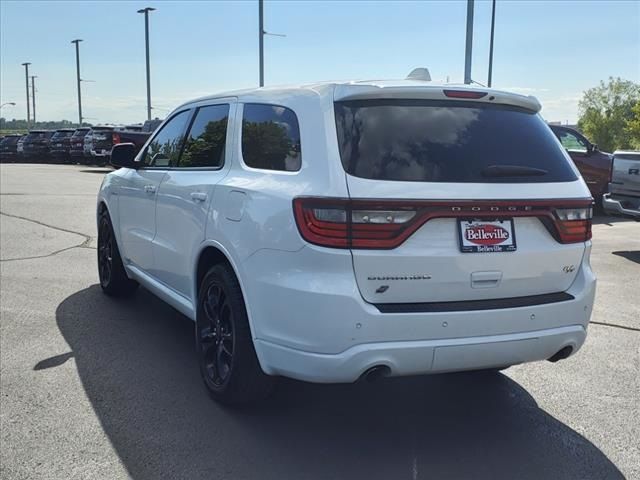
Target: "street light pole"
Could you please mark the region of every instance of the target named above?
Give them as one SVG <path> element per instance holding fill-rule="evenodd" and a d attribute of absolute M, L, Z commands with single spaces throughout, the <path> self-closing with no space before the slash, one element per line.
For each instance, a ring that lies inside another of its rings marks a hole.
<path fill-rule="evenodd" d="M 262 87 L 264 86 L 264 35 L 263 10 L 263 0 L 259 0 L 259 86 Z"/>
<path fill-rule="evenodd" d="M 17 104 L 14 102 L 5 102 L 7 103 L 0 104 L 0 110 L 3 107 L 9 105 L 14 106 Z"/>
<path fill-rule="evenodd" d="M 145 18 L 145 37 L 146 59 L 146 72 L 147 94 L 147 119 L 151 121 L 151 104 L 150 81 L 150 68 L 149 45 L 149 12 L 156 10 L 150 7 L 145 8 L 137 11 L 137 13 L 143 13 Z"/>
<path fill-rule="evenodd" d="M 488 74 L 488 81 L 487 83 L 488 87 L 492 87 L 492 77 L 493 57 L 494 41 L 495 19 L 496 0 L 492 0 L 492 9 L 490 41 L 489 59 Z"/>
<path fill-rule="evenodd" d="M 471 84 L 472 82 L 471 76 L 472 56 L 473 32 L 474 1 L 475 0 L 467 0 L 467 11 L 466 34 L 465 62 L 464 81 L 465 84 Z"/>
<path fill-rule="evenodd" d="M 35 78 L 37 78 L 37 76 L 31 76 L 31 89 L 32 93 L 33 111 L 33 122 L 35 126 L 36 120 L 36 107 L 35 92 L 36 94 L 35 85 Z"/>
<path fill-rule="evenodd" d="M 76 39 L 70 42 L 75 44 L 76 54 L 77 78 L 77 87 L 78 101 L 79 127 L 82 127 L 83 122 L 81 100 L 81 83 L 80 70 L 79 47 L 79 43 L 82 42 L 82 39 Z"/>
<path fill-rule="evenodd" d="M 28 68 L 31 63 L 30 62 L 26 62 L 21 64 L 25 67 L 25 77 L 26 93 L 27 115 L 27 126 L 29 129 L 30 121 L 30 109 L 29 88 L 29 79 Z"/>

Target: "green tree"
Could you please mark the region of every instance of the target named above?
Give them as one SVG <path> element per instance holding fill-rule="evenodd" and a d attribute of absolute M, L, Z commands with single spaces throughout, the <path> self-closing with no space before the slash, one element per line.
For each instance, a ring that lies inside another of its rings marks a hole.
<path fill-rule="evenodd" d="M 628 120 L 626 127 L 627 134 L 629 135 L 631 145 L 636 149 L 640 149 L 640 100 L 633 106 L 632 110 L 633 114 L 632 118 Z"/>
<path fill-rule="evenodd" d="M 640 101 L 640 84 L 616 78 L 610 77 L 607 83 L 601 81 L 599 85 L 584 92 L 583 97 L 579 103 L 579 117 L 578 126 L 582 132 L 603 150 L 612 152 L 616 149 L 629 148 L 632 142 L 628 124 L 634 117 L 633 107 Z"/>
<path fill-rule="evenodd" d="M 269 168 L 279 170 L 286 170 L 286 160 L 289 155 L 297 155 L 295 147 L 290 140 L 285 127 L 273 121 L 265 122 L 251 122 L 243 121 L 242 144 L 242 150 L 245 161 L 250 165 L 259 165 L 263 168 Z"/>

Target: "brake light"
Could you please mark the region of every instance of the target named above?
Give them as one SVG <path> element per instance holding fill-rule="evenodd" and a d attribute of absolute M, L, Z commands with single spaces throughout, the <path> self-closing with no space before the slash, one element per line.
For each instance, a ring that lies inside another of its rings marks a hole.
<path fill-rule="evenodd" d="M 537 217 L 557 241 L 564 244 L 584 242 L 591 239 L 592 199 L 554 200 L 447 201 L 359 200 L 305 197 L 294 199 L 293 206 L 295 219 L 301 236 L 308 242 L 325 247 L 365 249 L 395 249 L 426 222 L 435 218 L 490 219 L 520 217 Z"/>
<path fill-rule="evenodd" d="M 112 144 L 115 145 L 121 143 L 121 139 L 119 134 L 114 132 L 113 134 L 112 132 Z"/>
<path fill-rule="evenodd" d="M 484 97 L 489 93 L 485 92 L 464 90 L 443 90 L 445 96 L 452 98 L 475 99 L 479 99 Z"/>
<path fill-rule="evenodd" d="M 384 249 L 395 248 L 405 240 L 415 229 L 411 229 L 417 214 L 415 207 L 405 206 L 394 207 L 383 203 L 363 202 L 355 202 L 345 199 L 330 200 L 315 198 L 299 198 L 294 200 L 294 210 L 297 224 L 303 238 L 311 243 L 324 246 L 342 248 L 371 248 Z"/>
<path fill-rule="evenodd" d="M 590 239 L 592 235 L 592 208 L 590 207 L 563 209 L 556 209 L 555 212 L 557 218 L 556 223 L 559 239 L 561 243 L 571 243 L 582 242 Z"/>

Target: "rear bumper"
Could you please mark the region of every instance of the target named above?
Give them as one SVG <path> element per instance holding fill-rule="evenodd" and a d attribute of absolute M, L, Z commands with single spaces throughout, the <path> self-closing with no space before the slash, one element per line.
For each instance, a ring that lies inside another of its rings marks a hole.
<path fill-rule="evenodd" d="M 325 383 L 339 383 L 356 381 L 364 373 L 372 367 L 381 366 L 387 367 L 389 375 L 396 376 L 448 372 L 508 366 L 528 362 L 548 359 L 565 347 L 570 347 L 573 353 L 581 347 L 586 337 L 586 329 L 581 324 L 558 328 L 514 334 L 454 339 L 372 343 L 358 345 L 336 355 L 326 355 L 296 350 L 262 341 L 256 341 L 256 348 L 260 350 L 264 361 L 268 367 L 268 373 L 281 375 L 306 381 Z"/>
<path fill-rule="evenodd" d="M 605 211 L 618 214 L 631 216 L 636 218 L 640 218 L 640 198 L 607 193 L 603 197 L 603 207 Z"/>
<path fill-rule="evenodd" d="M 297 252 L 273 252 L 253 255 L 243 266 L 252 275 L 241 275 L 256 351 L 263 370 L 270 375 L 280 375 L 313 382 L 353 382 L 369 369 L 380 365 L 388 367 L 390 375 L 412 375 L 497 367 L 547 359 L 568 345 L 574 354 L 584 342 L 595 295 L 596 280 L 589 264 L 590 245 L 588 245 L 577 275 L 565 298 L 550 303 L 498 308 L 449 311 L 383 312 L 363 299 L 355 283 L 349 252 L 322 253 L 319 249 L 306 247 Z M 297 256 L 293 263 L 290 255 Z"/>

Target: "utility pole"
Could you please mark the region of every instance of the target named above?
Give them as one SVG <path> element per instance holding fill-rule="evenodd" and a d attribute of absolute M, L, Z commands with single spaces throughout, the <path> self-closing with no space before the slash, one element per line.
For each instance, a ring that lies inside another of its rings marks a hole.
<path fill-rule="evenodd" d="M 286 34 L 271 33 L 264 30 L 263 0 L 258 0 L 259 4 L 259 86 L 262 87 L 264 86 L 264 36 L 269 35 L 279 37 L 286 37 Z"/>
<path fill-rule="evenodd" d="M 467 0 L 467 11 L 466 34 L 465 62 L 464 81 L 465 84 L 471 84 L 472 82 L 471 76 L 472 56 L 473 32 L 474 1 L 475 0 Z"/>
<path fill-rule="evenodd" d="M 31 89 L 32 93 L 33 111 L 33 122 L 35 126 L 36 120 L 36 104 L 35 95 L 36 91 L 35 86 L 35 78 L 37 78 L 37 76 L 31 76 Z"/>
<path fill-rule="evenodd" d="M 145 8 L 137 11 L 137 13 L 143 13 L 145 20 L 145 37 L 146 59 L 146 72 L 147 94 L 147 119 L 151 121 L 151 104 L 150 81 L 150 67 L 149 44 L 149 12 L 156 10 L 150 7 Z"/>
<path fill-rule="evenodd" d="M 30 62 L 26 62 L 21 64 L 25 67 L 25 77 L 26 93 L 27 115 L 27 126 L 29 129 L 30 123 L 30 109 L 29 88 L 29 77 L 28 68 L 31 63 Z"/>
<path fill-rule="evenodd" d="M 492 77 L 493 57 L 494 41 L 495 19 L 496 0 L 492 0 L 492 13 L 491 22 L 490 45 L 489 56 L 488 77 L 488 81 L 487 83 L 488 87 L 492 87 Z"/>
<path fill-rule="evenodd" d="M 79 127 L 82 127 L 83 122 L 81 102 L 81 83 L 80 70 L 79 47 L 79 43 L 83 41 L 82 39 L 76 39 L 70 42 L 75 44 L 76 54 L 77 78 L 78 107 L 79 121 Z"/>
<path fill-rule="evenodd" d="M 259 4 L 259 86 L 262 87 L 264 86 L 264 35 L 263 10 L 263 0 L 258 0 Z"/>

